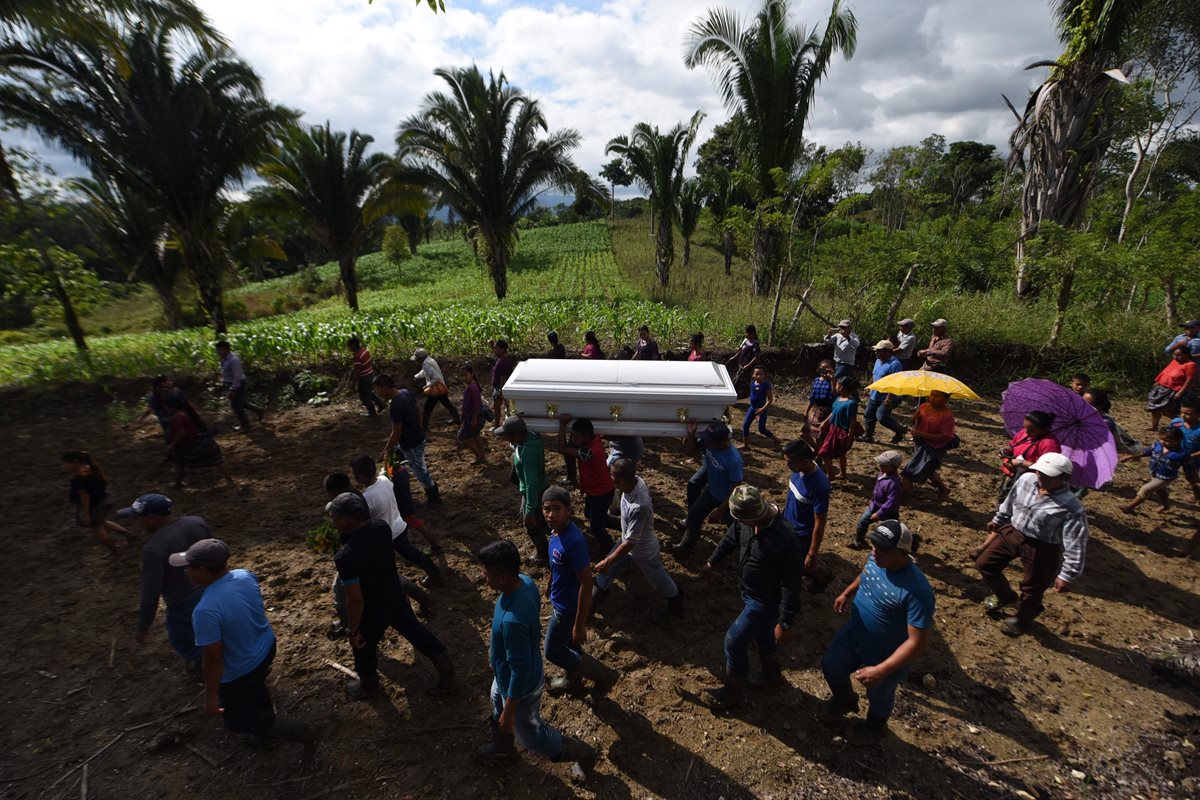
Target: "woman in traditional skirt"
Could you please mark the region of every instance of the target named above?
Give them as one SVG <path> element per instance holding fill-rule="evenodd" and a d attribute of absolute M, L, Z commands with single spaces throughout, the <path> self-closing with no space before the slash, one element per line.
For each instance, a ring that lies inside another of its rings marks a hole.
<path fill-rule="evenodd" d="M 832 480 L 847 473 L 846 457 L 860 431 L 861 426 L 857 418 L 859 380 L 851 376 L 846 376 L 835 382 L 839 398 L 833 402 L 830 414 L 822 423 L 818 431 L 818 438 L 821 442 L 816 454 L 822 459 L 826 474 Z M 834 458 L 838 459 L 839 469 L 835 470 L 833 464 Z"/>
<path fill-rule="evenodd" d="M 1151 415 L 1150 431 L 1158 431 L 1160 419 L 1165 414 L 1170 418 L 1177 416 L 1179 412 L 1181 399 L 1195 390 L 1197 383 L 1197 365 L 1192 359 L 1186 346 L 1175 348 L 1172 352 L 1172 361 L 1160 372 L 1149 394 L 1146 409 Z"/>
<path fill-rule="evenodd" d="M 179 398 L 168 395 L 165 399 L 166 405 L 171 414 L 167 435 L 168 439 L 168 457 L 174 465 L 176 487 L 182 487 L 185 469 L 216 467 L 231 484 L 236 482 L 223 466 L 223 455 L 212 430 L 201 430 L 192 417 L 187 412 Z"/>
<path fill-rule="evenodd" d="M 835 394 L 833 381 L 834 363 L 826 358 L 819 363 L 816 376 L 813 381 L 805 414 L 805 421 L 802 427 L 801 436 L 815 451 L 819 448 L 820 442 L 817 435 L 822 425 L 831 412 Z"/>
<path fill-rule="evenodd" d="M 913 484 L 929 482 L 937 489 L 939 501 L 949 499 L 949 492 L 939 473 L 944 454 L 957 445 L 956 420 L 948 405 L 949 395 L 939 391 L 932 391 L 926 402 L 921 403 L 914 414 L 912 427 L 909 434 L 914 443 L 914 454 L 901 472 L 902 484 L 902 497 L 908 494 Z"/>

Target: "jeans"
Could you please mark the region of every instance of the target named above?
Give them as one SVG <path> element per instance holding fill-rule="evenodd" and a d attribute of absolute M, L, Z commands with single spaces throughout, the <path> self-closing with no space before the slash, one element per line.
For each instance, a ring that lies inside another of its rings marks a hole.
<path fill-rule="evenodd" d="M 752 406 L 747 409 L 742 428 L 743 439 L 749 434 L 750 428 L 755 416 L 757 416 L 758 424 L 758 429 L 761 434 L 769 438 L 774 438 L 774 436 L 766 427 L 768 411 L 759 411 Z"/>
<path fill-rule="evenodd" d="M 378 683 L 377 667 L 378 663 L 378 645 L 389 627 L 393 628 L 402 636 L 410 642 L 415 650 L 432 659 L 444 652 L 447 648 L 415 617 L 407 596 L 403 596 L 395 603 L 390 616 L 382 627 L 371 628 L 363 627 L 361 633 L 365 641 L 363 648 L 353 648 L 355 669 L 364 686 L 372 687 Z"/>
<path fill-rule="evenodd" d="M 845 377 L 852 377 L 854 374 L 854 364 L 837 363 L 835 366 L 834 379 L 839 380 Z"/>
<path fill-rule="evenodd" d="M 844 698 L 854 694 L 851 678 L 854 672 L 865 666 L 872 666 L 885 660 L 890 654 L 873 655 L 863 651 L 858 645 L 849 623 L 838 631 L 822 659 L 821 664 L 825 679 L 835 697 Z M 884 720 L 889 718 L 894 707 L 896 689 L 909 672 L 906 666 L 891 673 L 877 685 L 866 692 L 869 704 L 867 716 Z"/>
<path fill-rule="evenodd" d="M 604 495 L 586 496 L 584 507 L 585 515 L 588 520 L 590 533 L 597 543 L 606 551 L 611 550 L 614 545 L 612 537 L 607 533 L 608 521 L 608 512 L 614 497 L 615 490 Z"/>
<path fill-rule="evenodd" d="M 411 480 L 407 469 L 394 469 L 392 476 L 393 492 L 400 515 L 407 521 L 409 517 L 415 515 L 416 510 L 411 491 Z"/>
<path fill-rule="evenodd" d="M 864 414 L 865 438 L 873 438 L 875 429 L 877 423 L 882 425 L 896 434 L 900 434 L 904 429 L 902 425 L 895 420 L 887 403 L 889 396 L 879 392 L 876 397 L 869 397 Z"/>
<path fill-rule="evenodd" d="M 525 522 L 524 527 L 528 537 L 534 545 L 539 557 L 548 559 L 548 535 L 549 529 L 542 511 L 539 506 L 532 512 L 533 523 Z M 524 502 L 523 497 L 519 505 L 520 510 L 524 519 Z"/>
<path fill-rule="evenodd" d="M 616 579 L 632 565 L 636 564 L 650 585 L 658 594 L 666 599 L 673 599 L 679 595 L 679 588 L 666 570 L 659 553 L 655 553 L 652 558 L 639 558 L 627 553 L 611 565 L 607 573 L 597 573 L 594 580 L 596 585 L 603 590 L 609 590 Z"/>
<path fill-rule="evenodd" d="M 269 652 L 260 664 L 248 673 L 232 681 L 219 684 L 218 698 L 223 711 L 223 723 L 227 730 L 236 733 L 265 737 L 269 735 L 276 717 L 272 700 L 266 682 L 276 651 L 276 646 L 274 642 Z"/>
<path fill-rule="evenodd" d="M 706 519 L 712 511 L 720 507 L 723 501 L 717 499 L 712 493 L 710 488 L 706 486 L 697 499 L 689 507 L 685 523 L 686 530 L 685 541 L 692 544 L 698 539 Z"/>
<path fill-rule="evenodd" d="M 866 543 L 866 535 L 872 524 L 871 517 L 873 513 L 869 505 L 857 521 L 855 535 L 855 541 L 860 544 Z"/>
<path fill-rule="evenodd" d="M 407 466 L 426 490 L 436 487 L 435 483 L 426 464 L 425 457 L 426 441 L 422 439 L 421 443 L 411 448 L 402 448 L 403 459 L 408 462 Z"/>
<path fill-rule="evenodd" d="M 572 630 L 575 619 L 575 609 L 571 609 L 567 614 L 562 614 L 556 609 L 552 608 L 550 620 L 547 624 L 544 645 L 544 653 L 547 660 L 565 670 L 571 672 L 578 670 L 581 662 L 581 654 L 572 642 Z"/>
<path fill-rule="evenodd" d="M 200 652 L 196 646 L 192 620 L 192 614 L 203 593 L 197 590 L 191 597 L 177 603 L 165 604 L 165 627 L 170 646 L 191 666 L 196 668 L 200 667 Z"/>
<path fill-rule="evenodd" d="M 778 620 L 778 607 L 774 605 L 766 605 L 743 595 L 744 606 L 741 613 L 727 630 L 724 645 L 727 674 L 749 675 L 749 646 L 752 640 L 757 643 L 760 658 L 764 658 L 776 652 L 777 647 L 774 635 L 774 627 Z"/>
<path fill-rule="evenodd" d="M 687 487 L 687 507 L 690 508 L 705 490 L 707 486 L 707 460 L 704 460 L 699 467 L 688 480 Z"/>
<path fill-rule="evenodd" d="M 461 418 L 459 413 L 450 400 L 448 394 L 440 395 L 427 395 L 424 406 L 423 415 L 423 426 L 428 429 L 434 407 L 439 404 L 445 406 L 455 424 L 461 424 Z"/>
<path fill-rule="evenodd" d="M 558 759 L 562 754 L 564 748 L 562 735 L 559 731 L 545 723 L 540 716 L 540 703 L 544 689 L 544 682 L 533 692 L 517 700 L 515 715 L 515 735 L 518 742 L 527 750 L 539 753 L 553 759 Z M 499 720 L 504 707 L 504 699 L 497 683 L 494 678 L 490 692 L 493 709 L 493 719 Z"/>
<path fill-rule="evenodd" d="M 246 400 L 246 387 L 244 383 L 232 391 L 231 401 L 231 407 L 237 419 L 242 427 L 249 427 L 249 422 L 246 412 L 246 410 L 249 405 Z"/>
<path fill-rule="evenodd" d="M 358 377 L 357 382 L 357 391 L 360 400 L 369 415 L 374 416 L 385 409 L 386 405 L 383 400 L 376 395 L 373 389 L 373 376 Z"/>

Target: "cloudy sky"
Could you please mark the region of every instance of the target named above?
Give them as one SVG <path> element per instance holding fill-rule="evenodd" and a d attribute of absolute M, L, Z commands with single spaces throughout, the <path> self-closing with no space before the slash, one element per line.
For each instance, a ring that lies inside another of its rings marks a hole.
<path fill-rule="evenodd" d="M 472 63 L 506 73 L 511 82 L 541 99 L 552 127 L 574 127 L 584 135 L 578 163 L 593 173 L 604 163 L 604 142 L 642 120 L 668 127 L 701 109 L 708 114 L 702 136 L 727 116 L 707 72 L 686 70 L 681 61 L 682 43 L 688 26 L 709 7 L 726 4 L 745 16 L 761 0 L 446 0 L 447 14 L 435 14 L 411 0 L 230 0 L 199 0 L 199 4 L 263 78 L 268 94 L 278 102 L 304 110 L 307 120 L 372 133 L 379 148 L 390 149 L 398 121 L 415 111 L 425 93 L 437 87 L 434 67 Z M 1059 53 L 1045 0 L 850 0 L 859 22 L 858 54 L 850 61 L 836 60 L 820 90 L 807 135 L 823 145 L 858 140 L 875 149 L 915 142 L 934 131 L 953 139 L 976 139 L 1002 146 L 1013 121 L 1000 96 L 1004 92 L 1020 106 L 1036 73 L 1023 73 L 1024 64 Z M 828 13 L 829 0 L 792 0 L 795 21 L 818 27 Z M 74 172 L 67 158 L 36 144 L 60 172 Z"/>

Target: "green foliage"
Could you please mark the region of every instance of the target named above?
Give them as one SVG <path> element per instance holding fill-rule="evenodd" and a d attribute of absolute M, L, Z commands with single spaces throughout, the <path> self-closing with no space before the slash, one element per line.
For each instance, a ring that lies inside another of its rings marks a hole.
<path fill-rule="evenodd" d="M 32 248 L 16 244 L 0 244 L 0 298 L 9 302 L 18 302 L 31 308 L 35 320 L 41 323 L 48 323 L 61 318 L 62 309 L 52 283 L 43 266 L 40 254 Z M 106 294 L 102 282 L 94 272 L 86 268 L 78 256 L 54 245 L 46 250 L 76 310 L 84 311 L 100 302 Z"/>
<path fill-rule="evenodd" d="M 339 532 L 335 529 L 330 521 L 325 520 L 317 527 L 308 531 L 306 535 L 306 545 L 309 550 L 320 555 L 335 553 L 341 546 L 341 537 Z"/>
<path fill-rule="evenodd" d="M 387 261 L 397 267 L 412 257 L 412 253 L 410 249 L 409 235 L 401 225 L 390 225 L 385 229 L 382 244 L 382 251 Z"/>

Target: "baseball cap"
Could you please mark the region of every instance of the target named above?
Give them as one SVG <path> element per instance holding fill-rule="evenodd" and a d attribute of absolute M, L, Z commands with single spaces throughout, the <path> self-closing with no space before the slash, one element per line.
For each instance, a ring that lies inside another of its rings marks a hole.
<path fill-rule="evenodd" d="M 868 535 L 868 539 L 879 549 L 896 549 L 910 553 L 915 551 L 919 538 L 903 523 L 897 520 L 882 520 Z"/>
<path fill-rule="evenodd" d="M 838 327 L 852 327 L 852 320 L 848 319 L 843 319 L 838 323 Z"/>
<path fill-rule="evenodd" d="M 903 460 L 902 454 L 894 450 L 889 450 L 881 453 L 875 457 L 875 461 L 882 466 L 899 466 Z"/>
<path fill-rule="evenodd" d="M 223 541 L 213 538 L 196 541 L 186 551 L 172 554 L 169 558 L 169 564 L 174 567 L 195 566 L 201 566 L 216 569 L 224 567 L 229 557 L 229 549 Z"/>
<path fill-rule="evenodd" d="M 171 499 L 162 494 L 152 493 L 139 496 L 134 500 L 130 507 L 124 508 L 117 511 L 118 518 L 125 519 L 144 516 L 164 516 L 170 513 L 172 505 Z"/>
<path fill-rule="evenodd" d="M 767 505 L 760 491 L 756 488 L 745 483 L 736 487 L 730 496 L 728 506 L 730 515 L 735 519 L 741 521 L 751 521 L 760 519 L 766 515 Z"/>
<path fill-rule="evenodd" d="M 1068 457 L 1060 453 L 1045 453 L 1029 468 L 1049 477 L 1068 476 L 1072 474 L 1074 465 Z"/>
<path fill-rule="evenodd" d="M 1181 324 L 1181 327 L 1186 328 L 1200 327 L 1200 320 L 1194 319 Z"/>
<path fill-rule="evenodd" d="M 365 500 L 360 494 L 353 492 L 343 492 L 331 500 L 326 506 L 326 511 L 333 514 L 349 516 L 370 514 Z"/>
<path fill-rule="evenodd" d="M 931 327 L 940 327 L 947 328 L 948 324 L 946 320 L 940 318 L 935 320 L 931 323 Z"/>
<path fill-rule="evenodd" d="M 722 423 L 716 422 L 710 424 L 700 432 L 700 438 L 706 444 L 712 444 L 727 441 L 730 437 L 730 431 L 728 426 Z"/>
<path fill-rule="evenodd" d="M 886 350 L 890 351 L 894 350 L 894 344 L 890 340 L 884 339 L 876 343 L 873 348 L 875 350 Z"/>
<path fill-rule="evenodd" d="M 413 355 L 413 360 L 422 360 L 428 356 L 428 351 L 423 347 L 418 347 L 415 351 Z"/>
<path fill-rule="evenodd" d="M 528 429 L 526 423 L 521 417 L 514 415 L 507 416 L 502 424 L 492 429 L 493 435 L 504 437 L 515 435 L 520 435 L 526 433 Z"/>
<path fill-rule="evenodd" d="M 567 506 L 571 506 L 571 496 L 569 491 L 562 486 L 554 485 L 547 488 L 542 494 L 541 499 L 542 503 L 551 502 L 556 502 Z"/>
<path fill-rule="evenodd" d="M 915 325 L 915 321 L 910 318 L 906 318 L 898 321 L 898 326 L 902 327 L 911 326 Z"/>

